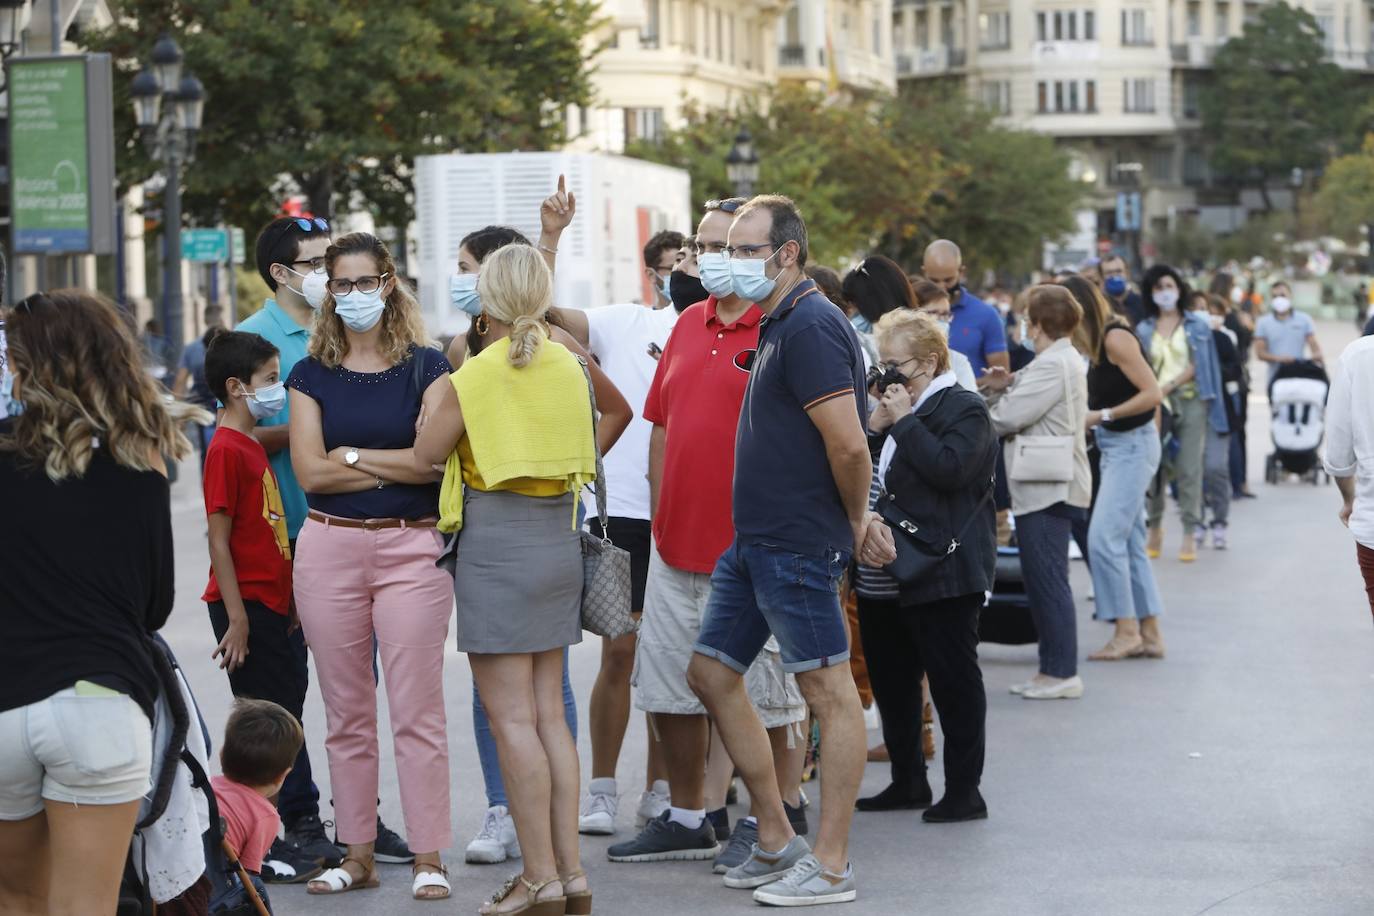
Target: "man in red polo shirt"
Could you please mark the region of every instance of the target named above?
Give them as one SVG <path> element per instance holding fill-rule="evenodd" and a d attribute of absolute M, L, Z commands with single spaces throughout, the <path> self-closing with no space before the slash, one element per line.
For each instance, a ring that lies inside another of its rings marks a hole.
<path fill-rule="evenodd" d="M 649 466 L 653 542 L 643 616 L 632 679 L 635 705 L 652 715 L 669 775 L 671 807 L 630 841 L 609 847 L 612 862 L 713 859 L 719 872 L 746 859 L 757 834 L 751 819 L 741 820 L 726 852 L 717 856 L 722 834 L 729 835 L 723 808 L 706 817 L 704 780 L 709 741 L 707 713 L 685 678 L 710 590 L 710 577 L 718 559 L 733 540 L 732 497 L 736 429 L 763 314 L 758 307 L 733 295 L 725 249 L 733 214 L 744 198 L 708 202 L 696 239 L 697 260 L 689 258 L 676 269 L 674 288 L 685 288 L 695 274 L 709 296 L 684 310 L 661 356 L 642 414 L 652 425 Z M 776 645 L 762 651 L 745 681 L 764 722 L 786 746 L 786 729 L 806 716 L 805 705 L 792 675 L 784 674 Z M 799 770 L 781 789 L 800 825 L 806 821 L 799 804 Z"/>

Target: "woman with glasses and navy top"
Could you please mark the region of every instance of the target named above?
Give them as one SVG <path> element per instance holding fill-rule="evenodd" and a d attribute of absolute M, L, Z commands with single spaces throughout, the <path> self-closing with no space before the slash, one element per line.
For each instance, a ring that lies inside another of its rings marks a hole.
<path fill-rule="evenodd" d="M 436 564 L 443 543 L 437 530 L 440 473 L 415 469 L 414 445 L 422 398 L 430 384 L 443 384 L 451 367 L 440 351 L 430 348 L 416 299 L 397 273 L 390 251 L 371 233 L 355 233 L 337 239 L 326 251 L 327 291 L 311 337 L 308 357 L 297 364 L 289 376 L 291 460 L 309 504 L 308 517 L 298 539 L 294 575 L 298 613 L 315 661 L 328 721 L 327 750 L 335 802 L 338 842 L 348 848 L 343 864 L 307 884 L 310 894 L 327 894 L 378 886 L 373 847 L 377 836 L 378 747 L 376 693 L 372 664 L 375 638 L 386 680 L 402 805 L 410 847 L 416 850 L 412 894 L 418 899 L 443 899 L 451 890 L 438 852 L 451 844 L 448 748 L 443 692 L 443 657 L 452 605 L 451 579 Z"/>

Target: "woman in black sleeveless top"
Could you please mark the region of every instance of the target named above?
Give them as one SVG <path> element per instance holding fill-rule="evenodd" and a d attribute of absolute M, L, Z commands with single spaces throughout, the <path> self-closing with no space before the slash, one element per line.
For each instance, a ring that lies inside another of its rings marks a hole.
<path fill-rule="evenodd" d="M 1096 619 L 1115 622 L 1115 634 L 1103 649 L 1089 657 L 1093 660 L 1114 660 L 1137 656 L 1161 658 L 1165 652 L 1157 620 L 1163 606 L 1146 552 L 1145 493 L 1158 468 L 1161 452 L 1160 438 L 1152 420 L 1161 401 L 1161 391 L 1138 338 L 1126 324 L 1116 317 L 1098 287 L 1079 276 L 1062 281 L 1083 309 L 1082 337 L 1077 342 L 1091 363 L 1088 374 L 1089 411 L 1086 423 L 1094 431 L 1101 455 L 1098 490 L 1089 531 L 1090 568 L 1096 599 Z"/>

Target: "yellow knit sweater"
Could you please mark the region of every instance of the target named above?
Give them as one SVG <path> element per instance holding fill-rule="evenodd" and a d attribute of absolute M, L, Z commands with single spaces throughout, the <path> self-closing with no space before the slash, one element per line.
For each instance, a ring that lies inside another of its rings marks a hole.
<path fill-rule="evenodd" d="M 450 376 L 462 410 L 466 439 L 475 467 L 466 469 L 460 453 L 469 450 L 456 448 L 447 460 L 440 498 L 440 531 L 453 532 L 462 528 L 462 497 L 464 481 L 485 490 L 520 489 L 508 485 L 516 481 L 558 481 L 564 484 L 557 492 L 576 492 L 595 479 L 595 451 L 591 410 L 584 373 L 576 357 L 562 345 L 545 340 L 525 368 L 514 368 L 507 359 L 508 346 L 504 339 L 491 344 Z"/>

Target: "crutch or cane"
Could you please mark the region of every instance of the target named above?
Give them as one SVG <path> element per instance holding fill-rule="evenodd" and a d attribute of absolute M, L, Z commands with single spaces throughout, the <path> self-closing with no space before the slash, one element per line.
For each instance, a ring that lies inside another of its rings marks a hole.
<path fill-rule="evenodd" d="M 239 861 L 237 856 L 225 838 L 221 842 L 223 852 L 231 866 L 235 869 L 240 880 L 250 900 L 259 916 L 271 916 L 270 912 L 252 882 L 249 874 Z"/>

